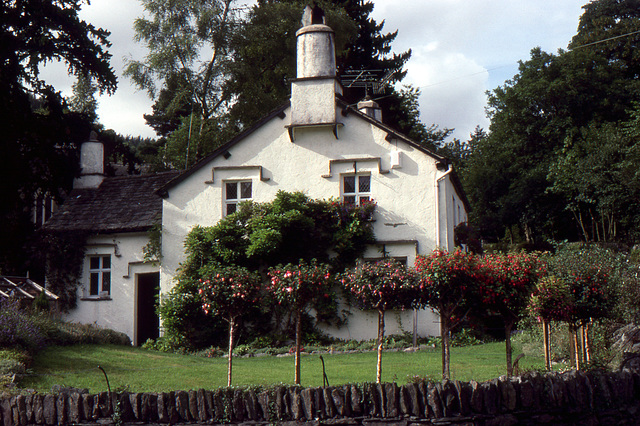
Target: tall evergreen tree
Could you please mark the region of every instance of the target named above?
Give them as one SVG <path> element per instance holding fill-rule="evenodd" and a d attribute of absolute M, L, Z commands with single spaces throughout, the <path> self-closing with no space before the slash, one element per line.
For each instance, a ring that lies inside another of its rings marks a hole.
<path fill-rule="evenodd" d="M 87 74 L 82 74 L 78 76 L 76 81 L 72 87 L 73 94 L 69 102 L 70 109 L 75 112 L 85 115 L 92 122 L 97 120 L 97 101 L 95 97 L 98 88 Z"/>

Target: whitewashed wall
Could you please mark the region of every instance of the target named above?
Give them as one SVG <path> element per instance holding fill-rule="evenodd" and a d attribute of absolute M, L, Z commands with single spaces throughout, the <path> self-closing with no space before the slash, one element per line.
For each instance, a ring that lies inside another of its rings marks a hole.
<path fill-rule="evenodd" d="M 86 324 L 95 324 L 100 327 L 116 330 L 127 334 L 133 342 L 135 338 L 136 296 L 135 291 L 136 287 L 135 278 L 137 273 L 157 272 L 159 267 L 150 263 L 143 263 L 143 248 L 149 241 L 146 233 L 138 234 L 122 234 L 92 237 L 88 240 L 81 278 L 82 284 L 78 290 L 78 299 L 77 308 L 66 314 L 65 320 Z M 87 297 L 89 293 L 89 255 L 111 255 L 111 291 L 108 299 L 98 299 Z"/>
<path fill-rule="evenodd" d="M 459 224 L 468 221 L 468 214 L 464 204 L 456 190 L 448 175 L 443 175 L 438 182 L 438 203 L 441 214 L 439 220 L 439 237 L 436 244 L 439 248 L 450 251 L 455 250 L 454 237 L 454 228 Z"/>
<path fill-rule="evenodd" d="M 338 130 L 338 139 L 334 138 L 331 127 L 295 129 L 295 142 L 291 142 L 285 127 L 289 123 L 290 111 L 286 110 L 286 118 L 274 118 L 243 140 L 229 149 L 231 156 L 227 159 L 219 156 L 170 189 L 163 203 L 163 260 L 161 272 L 161 291 L 165 293 L 171 290 L 176 269 L 184 259 L 184 239 L 195 224 L 206 226 L 213 225 L 223 216 L 223 185 L 226 180 L 252 179 L 254 201 L 265 202 L 273 199 L 278 190 L 300 191 L 312 198 L 323 199 L 340 196 L 341 174 L 354 172 L 352 161 L 335 163 L 330 167 L 330 160 L 343 159 L 369 159 L 357 161 L 357 172 L 371 172 L 371 195 L 377 204 L 374 228 L 376 240 L 386 242 L 385 247 L 388 255 L 407 257 L 408 264 L 412 265 L 417 253 L 426 254 L 435 248 L 438 240 L 438 229 L 452 228 L 451 222 L 445 215 L 438 224 L 438 192 L 448 192 L 447 176 L 437 182 L 444 174 L 436 169 L 436 160 L 402 141 L 395 139 L 386 142 L 387 132 L 354 114 L 343 117 L 338 109 L 336 116 L 343 125 Z M 366 339 L 376 337 L 375 327 L 369 331 L 369 319 L 356 319 L 354 314 L 347 332 L 351 338 Z M 401 167 L 391 168 L 391 151 L 400 151 Z M 373 258 L 382 257 L 379 245 L 367 251 L 366 257 Z M 422 334 L 438 334 L 437 327 L 424 325 Z M 426 323 L 433 324 L 435 316 L 425 314 Z M 399 325 L 395 329 L 390 315 L 389 331 L 400 330 Z M 254 166 L 243 169 L 236 166 Z M 402 329 L 407 329 L 405 320 Z M 259 179 L 261 170 L 263 180 Z"/>

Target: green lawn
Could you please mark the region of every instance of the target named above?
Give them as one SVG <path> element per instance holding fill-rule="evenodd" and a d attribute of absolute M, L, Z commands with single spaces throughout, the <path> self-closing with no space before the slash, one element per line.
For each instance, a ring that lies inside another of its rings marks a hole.
<path fill-rule="evenodd" d="M 19 382 L 22 388 L 35 389 L 40 392 L 49 392 L 54 384 L 87 389 L 93 393 L 107 390 L 103 374 L 96 366 L 100 365 L 107 372 L 112 390 L 128 390 L 133 392 L 183 390 L 203 388 L 208 389 L 226 386 L 227 358 L 207 358 L 163 353 L 136 348 L 108 345 L 80 345 L 65 347 L 50 347 L 38 354 L 35 359 L 31 375 Z M 505 374 L 504 343 L 490 343 L 482 345 L 452 348 L 451 379 L 484 381 Z M 294 360 L 292 356 L 281 357 L 265 356 L 248 358 L 234 357 L 233 385 L 269 385 L 282 383 L 293 384 Z M 414 352 L 387 352 L 383 353 L 382 378 L 384 382 L 395 381 L 399 384 L 405 384 L 410 377 L 418 375 L 438 380 L 441 376 L 441 357 L 439 348 Z M 376 352 L 324 355 L 327 376 L 331 385 L 375 381 Z M 322 386 L 322 365 L 318 355 L 303 355 L 301 377 L 303 386 Z M 542 367 L 543 359 L 524 358 L 524 365 Z"/>

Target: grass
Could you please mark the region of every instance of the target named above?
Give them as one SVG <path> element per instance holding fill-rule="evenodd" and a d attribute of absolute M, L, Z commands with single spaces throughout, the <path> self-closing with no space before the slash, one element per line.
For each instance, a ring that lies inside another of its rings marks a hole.
<path fill-rule="evenodd" d="M 62 347 L 49 347 L 35 356 L 31 374 L 22 379 L 20 387 L 49 393 L 53 385 L 81 388 L 88 388 L 90 392 L 95 393 L 108 390 L 103 375 L 96 366 L 100 365 L 107 372 L 112 390 L 127 390 L 133 392 L 156 392 L 204 388 L 209 389 L 226 386 L 227 374 L 227 358 L 208 358 L 164 353 L 137 348 L 112 345 L 77 345 Z M 484 381 L 505 374 L 504 343 L 489 343 L 481 345 L 452 348 L 451 361 L 451 379 Z M 254 385 L 293 384 L 294 360 L 292 356 L 280 357 L 267 356 L 247 358 L 233 358 L 233 384 L 239 386 Z M 399 384 L 405 384 L 413 375 L 438 380 L 441 376 L 441 354 L 439 348 L 414 352 L 384 352 L 382 363 L 382 380 L 386 382 L 395 381 Z M 328 378 L 331 385 L 375 381 L 376 352 L 346 354 L 323 354 Z M 322 386 L 322 365 L 318 355 L 303 355 L 301 377 L 303 386 Z M 524 358 L 522 367 L 542 368 L 543 359 Z"/>

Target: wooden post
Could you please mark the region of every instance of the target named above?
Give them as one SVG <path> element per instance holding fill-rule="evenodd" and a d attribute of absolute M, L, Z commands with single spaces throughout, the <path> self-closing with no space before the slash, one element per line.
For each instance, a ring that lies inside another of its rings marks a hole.
<path fill-rule="evenodd" d="M 581 362 L 579 339 L 578 335 L 579 333 L 579 328 L 575 327 L 570 327 L 573 343 L 573 349 L 575 357 L 575 364 L 576 370 L 580 370 L 580 360 Z"/>
<path fill-rule="evenodd" d="M 511 338 L 511 333 L 513 324 L 510 320 L 505 323 L 505 333 L 506 337 L 505 342 L 506 353 L 507 371 L 507 377 L 511 377 L 513 373 L 512 353 Z"/>
<path fill-rule="evenodd" d="M 235 322 L 235 318 L 231 318 L 229 321 L 229 336 L 228 359 L 228 386 L 231 386 L 232 382 L 232 362 L 234 342 Z"/>
<path fill-rule="evenodd" d="M 590 347 L 589 330 L 591 322 L 589 319 L 583 326 L 583 341 L 584 355 L 584 359 L 585 363 L 589 363 L 591 362 L 590 351 L 591 353 Z"/>
<path fill-rule="evenodd" d="M 301 384 L 301 380 L 300 375 L 301 375 L 300 360 L 301 334 L 301 309 L 298 309 L 296 315 L 296 338 L 295 361 L 295 373 L 294 382 L 297 386 Z"/>
<path fill-rule="evenodd" d="M 449 379 L 450 375 L 450 369 L 449 365 L 450 361 L 449 344 L 449 324 L 448 319 L 445 315 L 441 315 L 441 327 L 442 361 L 442 376 L 443 380 Z"/>
<path fill-rule="evenodd" d="M 385 325 L 384 316 L 384 310 L 379 308 L 378 311 L 378 337 L 377 360 L 376 379 L 376 383 L 381 383 L 381 370 L 382 360 L 381 362 L 384 337 L 384 329 Z"/>
<path fill-rule="evenodd" d="M 542 319 L 543 333 L 544 350 L 545 362 L 545 367 L 547 371 L 551 371 L 550 349 L 549 342 L 549 325 L 545 319 Z"/>

